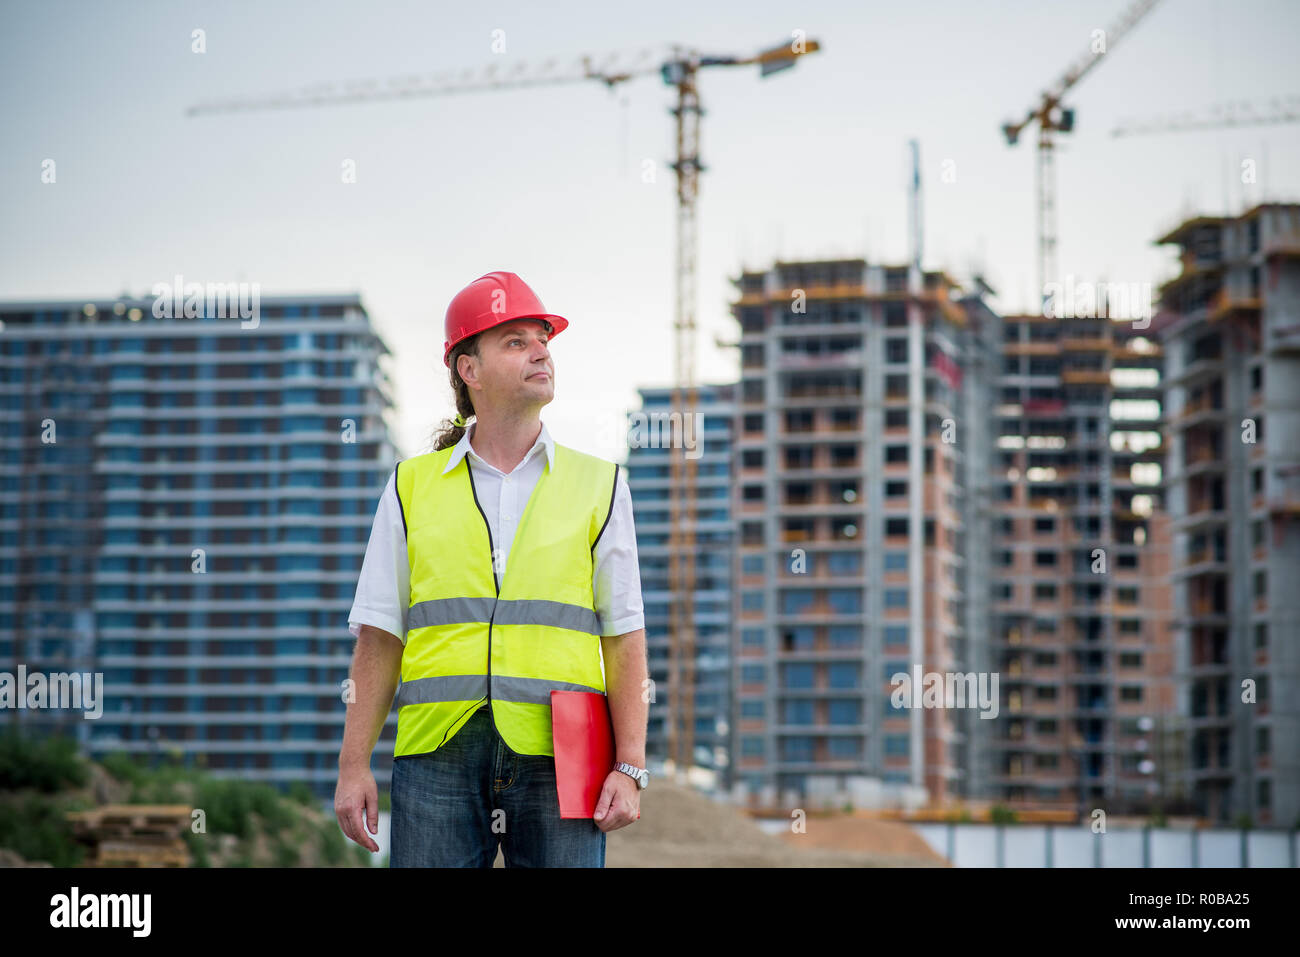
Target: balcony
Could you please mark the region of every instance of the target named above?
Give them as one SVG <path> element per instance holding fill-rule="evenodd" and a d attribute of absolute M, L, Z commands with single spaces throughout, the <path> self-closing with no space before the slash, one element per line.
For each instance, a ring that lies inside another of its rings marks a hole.
<path fill-rule="evenodd" d="M 774 290 L 768 298 L 772 301 L 791 302 L 797 289 L 802 291 L 807 300 L 862 299 L 867 294 L 863 283 L 840 283 L 806 283 L 800 286 Z"/>
<path fill-rule="evenodd" d="M 1277 356 L 1293 356 L 1300 355 L 1300 322 L 1286 325 L 1270 325 L 1267 342 L 1267 347 L 1270 354 Z"/>
<path fill-rule="evenodd" d="M 848 368 L 859 368 L 863 365 L 864 353 L 861 349 L 815 354 L 801 352 L 779 353 L 777 363 L 780 369 L 817 369 L 841 367 Z"/>
<path fill-rule="evenodd" d="M 1267 507 L 1271 514 L 1295 518 L 1300 516 L 1300 463 L 1278 467 L 1275 471 L 1274 482 L 1267 500 Z"/>
<path fill-rule="evenodd" d="M 1208 310 L 1208 321 L 1215 322 L 1235 314 L 1258 314 L 1262 307 L 1262 303 L 1257 290 L 1253 290 L 1247 295 L 1236 293 L 1226 288 L 1220 290 L 1219 294 L 1212 300 Z"/>
<path fill-rule="evenodd" d="M 1111 340 L 1109 336 L 1066 336 L 1061 341 L 1062 351 L 1085 352 L 1110 352 Z"/>

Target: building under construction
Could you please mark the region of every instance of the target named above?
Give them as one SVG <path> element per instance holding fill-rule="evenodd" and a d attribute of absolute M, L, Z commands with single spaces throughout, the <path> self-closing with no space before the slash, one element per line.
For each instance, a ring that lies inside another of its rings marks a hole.
<path fill-rule="evenodd" d="M 1202 813 L 1217 821 L 1235 823 L 1242 815 L 1261 825 L 1295 826 L 1300 817 L 1300 716 L 1295 701 L 1300 678 L 1300 380 L 1300 205 L 1269 203 L 1235 216 L 1200 216 L 1189 219 L 1156 240 L 1180 248 L 1182 272 L 1163 287 L 1156 325 L 1166 357 L 1167 497 L 1174 533 L 1173 565 L 1179 669 L 1186 678 L 1179 709 L 1188 715 L 1190 738 L 1188 781 Z"/>
<path fill-rule="evenodd" d="M 648 671 L 656 689 L 648 720 L 646 754 L 716 771 L 726 767 L 729 751 L 733 525 L 731 509 L 734 384 L 699 386 L 696 409 L 700 427 L 674 431 L 673 387 L 639 389 L 643 407 L 629 426 L 628 482 L 633 500 L 647 639 Z M 688 454 L 696 458 L 696 484 L 693 514 L 686 518 L 694 548 L 695 589 L 691 612 L 694 629 L 694 650 L 689 667 L 671 648 L 670 528 L 671 456 Z M 673 448 L 674 435 L 691 440 L 692 448 Z"/>
<path fill-rule="evenodd" d="M 733 311 L 741 330 L 734 507 L 737 524 L 732 786 L 758 802 L 851 794 L 856 782 L 870 777 L 898 787 L 925 788 L 935 800 L 967 793 L 974 711 L 893 707 L 890 676 L 920 663 L 926 672 L 986 671 L 987 567 L 966 557 L 985 548 L 988 516 L 970 488 L 987 480 L 991 444 L 987 421 L 999 333 L 999 321 L 977 295 L 965 298 L 945 274 L 850 260 L 778 263 L 766 271 L 741 273 Z"/>
<path fill-rule="evenodd" d="M 990 745 L 993 771 L 983 792 L 1012 804 L 1069 802 L 1082 811 L 1116 798 L 1133 807 L 1178 797 L 1165 781 L 1156 718 L 1173 710 L 1173 675 L 1168 520 L 1161 510 L 1160 351 L 1149 335 L 1150 315 L 1116 316 L 1105 286 L 1090 286 L 1037 314 L 1005 316 L 997 402 L 993 495 L 996 518 L 992 556 L 994 664 L 1007 700 Z"/>

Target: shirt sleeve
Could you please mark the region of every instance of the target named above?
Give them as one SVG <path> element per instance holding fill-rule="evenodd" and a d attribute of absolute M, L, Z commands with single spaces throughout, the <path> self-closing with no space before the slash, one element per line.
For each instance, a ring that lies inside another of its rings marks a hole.
<path fill-rule="evenodd" d="M 359 637 L 361 625 L 370 625 L 395 635 L 405 644 L 410 588 L 410 573 L 406 544 L 406 535 L 401 506 L 397 496 L 394 469 L 380 498 L 358 581 L 354 602 L 349 615 L 349 630 L 354 637 Z"/>
<path fill-rule="evenodd" d="M 644 616 L 631 494 L 625 476 L 625 469 L 620 466 L 612 511 L 607 525 L 596 544 L 593 578 L 593 594 L 602 636 L 616 636 L 644 628 Z"/>

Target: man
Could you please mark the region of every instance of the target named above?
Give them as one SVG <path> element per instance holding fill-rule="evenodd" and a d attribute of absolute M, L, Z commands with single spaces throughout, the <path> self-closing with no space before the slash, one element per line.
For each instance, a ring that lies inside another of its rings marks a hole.
<path fill-rule="evenodd" d="M 391 866 L 493 866 L 499 843 L 507 866 L 604 866 L 606 833 L 639 818 L 639 791 L 648 783 L 644 751 L 647 719 L 645 634 L 630 492 L 619 466 L 553 442 L 538 413 L 554 396 L 555 371 L 548 340 L 568 326 L 567 319 L 547 312 L 531 289 L 514 273 L 493 271 L 461 290 L 447 308 L 444 352 L 459 413 L 428 453 L 398 463 L 380 500 L 349 622 L 357 641 L 352 667 L 354 697 L 348 707 L 335 803 L 340 827 L 349 838 L 373 852 L 378 819 L 377 788 L 368 762 L 402 678 L 392 783 Z M 615 765 L 604 778 L 594 819 L 560 818 L 550 720 L 550 690 L 604 691 L 615 731 Z"/>

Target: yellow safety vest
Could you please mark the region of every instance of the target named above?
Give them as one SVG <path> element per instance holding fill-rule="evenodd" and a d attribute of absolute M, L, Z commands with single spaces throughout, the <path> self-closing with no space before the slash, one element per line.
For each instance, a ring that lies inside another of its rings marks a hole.
<path fill-rule="evenodd" d="M 510 748 L 520 754 L 553 755 L 550 690 L 605 691 L 598 618 L 592 589 L 594 550 L 611 514 L 619 466 L 556 443 L 553 465 L 545 465 L 518 526 L 503 576 L 486 517 L 478 501 L 467 455 L 444 475 L 454 446 L 399 462 L 396 483 L 406 533 L 410 580 L 407 639 L 402 658 L 395 757 L 433 752 L 452 737 L 485 700 L 499 734 Z"/>

